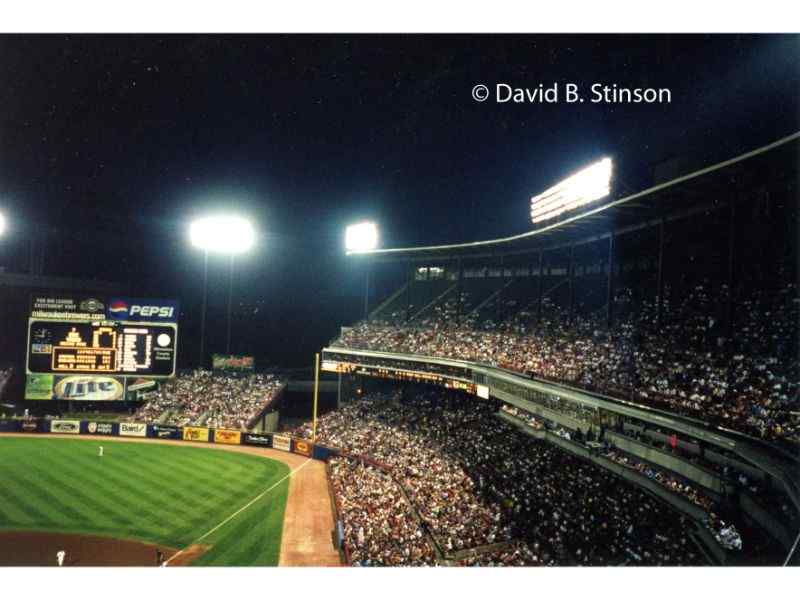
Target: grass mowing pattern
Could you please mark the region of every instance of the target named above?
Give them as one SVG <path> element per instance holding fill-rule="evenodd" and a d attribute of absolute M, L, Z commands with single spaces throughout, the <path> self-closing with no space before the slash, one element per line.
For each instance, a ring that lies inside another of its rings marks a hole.
<path fill-rule="evenodd" d="M 96 534 L 159 543 L 178 548 L 188 546 L 290 472 L 286 464 L 253 455 L 187 446 L 114 442 L 107 438 L 79 439 L 32 438 L 0 438 L 0 529 Z M 210 550 L 194 561 L 193 565 L 239 566 L 278 565 L 283 519 L 289 483 L 288 478 L 199 543 L 212 546 Z M 97 456 L 99 444 L 104 446 L 104 457 Z"/>

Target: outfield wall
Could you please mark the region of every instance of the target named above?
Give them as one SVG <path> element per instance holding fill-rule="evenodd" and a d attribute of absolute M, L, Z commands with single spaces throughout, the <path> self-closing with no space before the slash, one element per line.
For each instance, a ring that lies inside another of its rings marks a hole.
<path fill-rule="evenodd" d="M 50 433 L 94 437 L 99 439 L 118 437 L 133 437 L 180 440 L 213 444 L 258 446 L 289 452 L 313 459 L 325 461 L 335 450 L 314 444 L 308 440 L 294 438 L 276 433 L 255 433 L 229 429 L 128 422 L 115 422 L 63 419 L 28 418 L 30 419 L 0 419 L 0 432 L 31 433 Z"/>

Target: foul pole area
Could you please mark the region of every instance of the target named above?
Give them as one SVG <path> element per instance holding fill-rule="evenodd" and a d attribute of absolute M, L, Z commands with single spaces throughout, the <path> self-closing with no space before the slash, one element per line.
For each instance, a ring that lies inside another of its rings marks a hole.
<path fill-rule="evenodd" d="M 320 353 L 315 353 L 315 379 L 314 384 L 313 407 L 312 443 L 316 443 L 317 417 L 318 398 L 319 386 Z"/>

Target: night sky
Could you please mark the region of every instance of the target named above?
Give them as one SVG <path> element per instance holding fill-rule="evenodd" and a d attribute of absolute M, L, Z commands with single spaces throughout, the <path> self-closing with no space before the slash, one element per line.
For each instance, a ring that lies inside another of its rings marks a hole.
<path fill-rule="evenodd" d="M 383 246 L 460 242 L 508 235 L 529 229 L 528 198 L 593 160 L 609 154 L 616 162 L 618 191 L 636 191 L 650 184 L 655 164 L 681 156 L 694 166 L 725 158 L 799 130 L 800 36 L 571 36 L 563 35 L 343 36 L 162 36 L 0 35 L 0 207 L 10 222 L 10 231 L 0 242 L 0 264 L 10 271 L 27 270 L 26 239 L 48 230 L 44 274 L 95 278 L 124 283 L 134 295 L 180 298 L 185 310 L 187 331 L 194 331 L 199 309 L 202 256 L 187 244 L 188 219 L 209 207 L 243 211 L 257 221 L 261 237 L 258 249 L 237 261 L 236 300 L 247 303 L 249 338 L 233 348 L 285 366 L 309 365 L 312 353 L 360 315 L 364 270 L 343 253 L 343 227 L 365 217 L 380 223 Z M 477 104 L 470 95 L 474 84 L 523 86 L 570 82 L 671 88 L 670 105 Z M 226 262 L 211 261 L 211 351 L 223 345 Z"/>

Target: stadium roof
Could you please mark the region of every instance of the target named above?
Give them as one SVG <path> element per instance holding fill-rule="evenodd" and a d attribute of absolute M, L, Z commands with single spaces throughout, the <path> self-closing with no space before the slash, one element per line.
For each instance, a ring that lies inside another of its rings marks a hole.
<path fill-rule="evenodd" d="M 607 238 L 613 233 L 618 235 L 658 224 L 661 220 L 670 221 L 716 210 L 730 205 L 731 185 L 742 182 L 731 177 L 731 173 L 739 173 L 726 168 L 750 160 L 760 166 L 763 160 L 774 160 L 774 154 L 766 154 L 779 148 L 796 154 L 798 146 L 790 143 L 800 139 L 799 131 L 778 140 L 737 156 L 656 185 L 641 191 L 621 197 L 528 232 L 501 238 L 456 244 L 352 251 L 348 255 L 391 261 L 412 261 L 453 259 L 461 257 L 495 257 L 557 249 Z"/>

